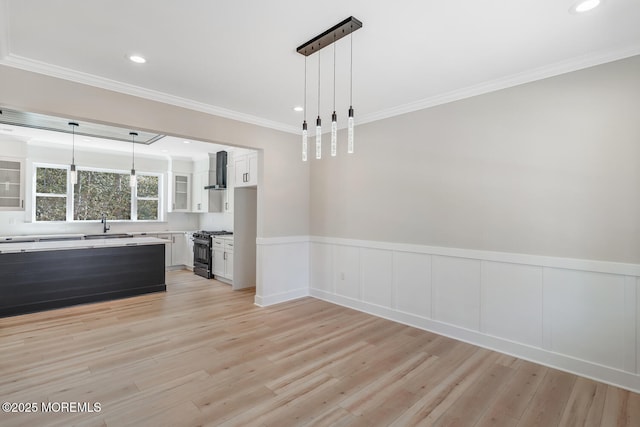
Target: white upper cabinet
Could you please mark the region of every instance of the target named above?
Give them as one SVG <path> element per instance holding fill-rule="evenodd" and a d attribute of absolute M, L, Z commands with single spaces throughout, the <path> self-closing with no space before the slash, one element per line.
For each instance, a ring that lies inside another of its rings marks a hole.
<path fill-rule="evenodd" d="M 233 159 L 233 153 L 229 151 L 228 155 L 227 176 L 227 189 L 224 193 L 223 208 L 223 212 L 228 213 L 232 213 L 234 208 L 234 198 L 235 176 L 235 165 Z"/>
<path fill-rule="evenodd" d="M 204 190 L 206 186 L 210 185 L 211 181 L 210 172 L 210 162 L 208 158 L 204 159 L 196 160 L 193 165 L 194 174 L 193 172 L 192 199 L 192 207 L 191 211 L 197 213 L 205 213 L 209 212 L 209 196 L 210 190 Z"/>
<path fill-rule="evenodd" d="M 173 197 L 171 207 L 171 211 L 176 212 L 189 212 L 191 209 L 191 183 L 190 174 L 178 173 L 174 173 L 172 179 L 172 195 Z"/>
<path fill-rule="evenodd" d="M 257 152 L 251 152 L 247 154 L 234 154 L 234 167 L 235 187 L 239 187 L 256 186 L 258 183 L 258 161 Z"/>
<path fill-rule="evenodd" d="M 16 158 L 0 157 L 0 211 L 17 211 L 24 210 L 24 161 Z"/>

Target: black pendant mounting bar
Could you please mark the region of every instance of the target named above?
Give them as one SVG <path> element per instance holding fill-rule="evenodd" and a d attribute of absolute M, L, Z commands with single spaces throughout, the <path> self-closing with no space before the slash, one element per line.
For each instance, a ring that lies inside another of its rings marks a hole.
<path fill-rule="evenodd" d="M 348 35 L 362 27 L 363 23 L 351 15 L 350 17 L 341 22 L 303 44 L 297 48 L 297 52 L 305 56 L 308 56 L 317 52 L 323 48 Z"/>

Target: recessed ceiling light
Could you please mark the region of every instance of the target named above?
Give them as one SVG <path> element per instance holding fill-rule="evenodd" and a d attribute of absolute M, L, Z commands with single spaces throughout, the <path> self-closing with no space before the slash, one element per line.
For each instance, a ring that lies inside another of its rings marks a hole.
<path fill-rule="evenodd" d="M 570 9 L 569 9 L 571 13 L 583 13 L 591 10 L 595 8 L 601 4 L 601 0 L 578 0 L 573 3 Z"/>
<path fill-rule="evenodd" d="M 128 58 L 133 62 L 141 64 L 144 63 L 146 63 L 146 59 L 144 57 L 137 55 L 130 55 Z"/>
<path fill-rule="evenodd" d="M 292 109 L 295 110 L 293 111 L 300 112 L 304 111 L 304 108 L 300 106 L 296 106 Z"/>
<path fill-rule="evenodd" d="M 184 140 L 183 143 L 185 144 L 189 144 L 190 142 L 191 141 Z"/>

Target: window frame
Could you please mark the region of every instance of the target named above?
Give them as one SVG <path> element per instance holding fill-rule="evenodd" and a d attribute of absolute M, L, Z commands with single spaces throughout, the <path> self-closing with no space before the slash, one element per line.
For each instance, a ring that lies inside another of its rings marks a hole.
<path fill-rule="evenodd" d="M 31 219 L 33 223 L 51 224 L 52 223 L 96 223 L 101 220 L 78 220 L 74 219 L 74 187 L 71 183 L 70 176 L 70 166 L 57 164 L 48 163 L 34 162 L 32 165 L 32 200 Z M 131 219 L 126 219 L 110 220 L 110 222 L 144 222 L 148 223 L 157 222 L 164 222 L 165 213 L 163 207 L 164 173 L 136 171 L 136 176 L 150 176 L 157 177 L 158 181 L 158 197 L 137 197 L 137 185 L 131 192 Z M 65 169 L 66 173 L 67 191 L 65 195 L 49 193 L 37 193 L 37 168 Z M 63 221 L 40 221 L 36 219 L 36 215 L 37 205 L 36 204 L 37 196 L 46 197 L 66 197 L 66 219 Z M 151 220 L 138 220 L 137 204 L 138 200 L 157 200 L 157 206 L 158 218 Z M 77 167 L 77 172 L 86 171 L 121 174 L 126 175 L 130 175 L 130 170 L 125 170 L 94 167 Z"/>
<path fill-rule="evenodd" d="M 158 222 L 162 221 L 163 213 L 161 208 L 162 204 L 162 174 L 158 174 L 142 172 L 138 173 L 136 170 L 137 177 L 142 176 L 152 176 L 158 178 L 158 197 L 139 197 L 137 185 L 134 191 L 132 191 L 132 205 L 131 203 L 132 210 L 131 214 L 132 218 L 131 221 L 142 222 Z M 157 204 L 158 219 L 154 220 L 138 220 L 138 200 L 156 200 Z"/>
<path fill-rule="evenodd" d="M 69 176 L 70 166 L 46 163 L 34 163 L 32 169 L 32 189 L 31 193 L 32 199 L 31 218 L 33 223 L 63 223 L 68 222 L 69 216 L 69 203 L 70 181 Z M 37 168 L 60 169 L 66 170 L 66 179 L 67 187 L 66 194 L 46 193 L 37 193 Z M 66 219 L 63 221 L 40 221 L 36 219 L 37 203 L 37 196 L 46 197 L 66 197 Z"/>

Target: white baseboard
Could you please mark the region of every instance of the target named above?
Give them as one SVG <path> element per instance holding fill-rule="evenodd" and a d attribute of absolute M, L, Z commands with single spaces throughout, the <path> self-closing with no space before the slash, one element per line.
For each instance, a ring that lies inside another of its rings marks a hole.
<path fill-rule="evenodd" d="M 610 262 L 415 245 L 311 236 L 309 247 L 309 294 L 314 297 L 514 356 L 634 391 L 640 393 L 640 265 Z"/>
<path fill-rule="evenodd" d="M 313 289 L 309 292 L 312 297 L 393 321 L 488 349 L 536 363 L 616 386 L 636 392 L 640 391 L 640 378 L 629 373 L 575 358 L 481 333 L 449 324 L 390 309 L 350 298 L 328 293 L 317 289 Z"/>
<path fill-rule="evenodd" d="M 262 307 L 310 296 L 537 363 L 640 393 L 640 264 L 561 258 L 545 256 L 312 236 L 257 238 L 258 258 L 255 304 Z"/>
<path fill-rule="evenodd" d="M 261 307 L 264 307 L 289 301 L 309 296 L 309 290 L 306 288 L 299 288 L 301 289 L 296 289 L 283 293 L 273 295 L 265 296 L 260 296 L 256 295 L 254 300 L 254 304 Z"/>

